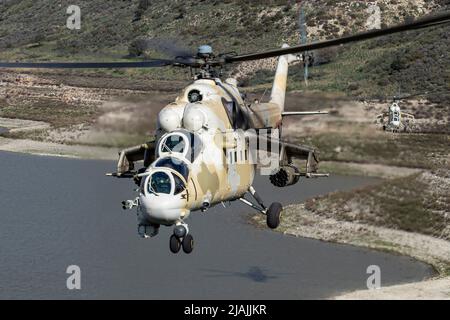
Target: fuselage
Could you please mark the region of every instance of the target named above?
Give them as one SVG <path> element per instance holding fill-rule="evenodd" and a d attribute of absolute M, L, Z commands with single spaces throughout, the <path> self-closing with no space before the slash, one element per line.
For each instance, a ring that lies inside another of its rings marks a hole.
<path fill-rule="evenodd" d="M 389 125 L 396 128 L 400 127 L 401 121 L 401 111 L 399 106 L 398 103 L 394 102 L 389 108 Z"/>
<path fill-rule="evenodd" d="M 188 217 L 191 211 L 204 210 L 219 203 L 238 199 L 247 192 L 253 181 L 255 174 L 255 165 L 249 147 L 249 138 L 246 134 L 246 130 L 257 127 L 274 127 L 277 123 L 280 112 L 278 108 L 266 106 L 255 113 L 246 105 L 236 86 L 231 80 L 224 83 L 218 79 L 203 79 L 196 81 L 185 89 L 176 101 L 166 106 L 159 114 L 157 134 L 156 159 L 144 173 L 140 190 L 140 204 L 138 209 L 141 218 L 155 224 L 171 225 Z"/>
<path fill-rule="evenodd" d="M 279 60 L 269 103 L 261 103 L 257 101 L 251 104 L 246 103 L 240 93 L 235 79 L 228 79 L 224 82 L 217 78 L 198 79 L 184 89 L 174 102 L 166 106 L 158 115 L 157 140 L 155 160 L 142 175 L 138 210 L 141 223 L 171 225 L 186 219 L 192 211 L 203 210 L 222 202 L 231 201 L 241 198 L 249 191 L 254 179 L 258 154 L 253 153 L 259 148 L 253 146 L 250 131 L 281 129 L 287 78 L 288 63 L 296 59 L 294 56 L 281 56 Z"/>

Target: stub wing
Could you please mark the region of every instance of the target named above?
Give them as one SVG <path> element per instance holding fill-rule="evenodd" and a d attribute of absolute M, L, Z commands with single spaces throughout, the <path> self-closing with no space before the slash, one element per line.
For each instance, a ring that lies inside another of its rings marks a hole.
<path fill-rule="evenodd" d="M 402 119 L 403 118 L 404 118 L 408 120 L 415 120 L 415 116 L 409 113 L 401 112 Z"/>
<path fill-rule="evenodd" d="M 328 174 L 317 174 L 319 165 L 319 154 L 318 150 L 310 146 L 292 143 L 271 137 L 266 137 L 259 134 L 259 152 L 268 152 L 273 154 L 273 151 L 266 151 L 273 149 L 269 147 L 275 141 L 279 147 L 279 163 L 280 167 L 287 166 L 292 164 L 293 159 L 304 160 L 305 164 L 304 168 L 299 168 L 297 175 L 304 176 L 308 178 L 319 177 L 328 177 Z"/>
<path fill-rule="evenodd" d="M 135 163 L 140 161 L 144 161 L 144 167 L 148 167 L 155 159 L 155 144 L 156 139 L 152 138 L 149 142 L 136 146 L 125 149 L 119 152 L 119 158 L 117 166 L 117 173 L 108 174 L 106 175 L 122 178 L 132 178 L 137 173 L 135 169 Z"/>
<path fill-rule="evenodd" d="M 317 177 L 328 176 L 328 174 L 318 174 L 317 172 L 319 168 L 319 154 L 318 150 L 310 146 L 304 145 L 299 145 L 284 141 L 280 140 L 281 149 L 283 154 L 284 152 L 284 159 L 282 159 L 280 164 L 283 164 L 283 162 L 291 163 L 293 159 L 305 160 L 305 166 L 304 171 L 299 174 L 307 177 Z"/>

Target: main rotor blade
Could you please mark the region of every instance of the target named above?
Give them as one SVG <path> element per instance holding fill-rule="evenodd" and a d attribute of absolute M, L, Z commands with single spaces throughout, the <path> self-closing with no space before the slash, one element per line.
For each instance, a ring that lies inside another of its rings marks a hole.
<path fill-rule="evenodd" d="M 419 19 L 410 23 L 402 24 L 388 28 L 372 30 L 354 35 L 314 43 L 279 49 L 276 49 L 264 52 L 225 57 L 225 62 L 229 63 L 262 59 L 280 56 L 288 54 L 292 54 L 335 46 L 348 43 L 366 40 L 410 30 L 414 30 L 450 23 L 450 11 L 448 11 L 443 13 Z"/>
<path fill-rule="evenodd" d="M 170 38 L 166 38 L 158 37 L 156 38 L 145 38 L 136 40 L 135 44 L 139 46 L 140 51 L 144 52 L 149 49 L 163 53 L 165 57 L 173 58 L 176 57 L 190 57 L 195 56 L 196 52 L 186 46 L 176 39 Z"/>
<path fill-rule="evenodd" d="M 161 67 L 171 65 L 176 61 L 170 60 L 163 60 L 159 59 L 157 60 L 140 61 L 132 62 L 33 62 L 29 63 L 15 62 L 0 62 L 0 68 L 32 68 L 55 69 L 82 69 L 101 68 L 105 69 L 128 68 L 142 68 Z"/>

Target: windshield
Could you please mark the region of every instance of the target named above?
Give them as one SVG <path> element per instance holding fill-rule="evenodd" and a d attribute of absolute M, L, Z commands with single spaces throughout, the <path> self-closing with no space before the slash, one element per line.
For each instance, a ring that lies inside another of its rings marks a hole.
<path fill-rule="evenodd" d="M 178 159 L 171 157 L 167 157 L 161 159 L 156 162 L 155 167 L 164 167 L 173 169 L 179 173 L 187 180 L 189 175 L 189 170 L 187 165 L 182 161 Z"/>
<path fill-rule="evenodd" d="M 173 174 L 174 179 L 175 183 L 175 190 L 174 194 L 177 195 L 184 191 L 185 189 L 185 184 L 183 182 L 177 175 Z"/>
<path fill-rule="evenodd" d="M 202 144 L 200 137 L 190 132 L 184 131 L 178 133 L 171 133 L 161 138 L 161 139 L 158 145 L 157 157 L 158 157 L 173 153 L 178 154 L 183 156 L 190 162 L 194 162 L 195 160 L 202 150 L 203 145 Z"/>
<path fill-rule="evenodd" d="M 155 172 L 151 177 L 151 179 L 148 185 L 148 192 L 159 194 L 157 193 L 166 194 L 170 194 L 171 190 L 171 182 L 170 178 L 167 173 L 161 172 Z"/>
<path fill-rule="evenodd" d="M 398 122 L 400 117 L 399 113 L 398 112 L 394 112 L 393 117 L 393 121 L 394 121 Z"/>
<path fill-rule="evenodd" d="M 163 141 L 162 150 L 161 148 L 162 152 L 169 152 L 184 153 L 185 147 L 185 142 L 182 136 L 180 135 L 172 135 L 168 137 Z"/>

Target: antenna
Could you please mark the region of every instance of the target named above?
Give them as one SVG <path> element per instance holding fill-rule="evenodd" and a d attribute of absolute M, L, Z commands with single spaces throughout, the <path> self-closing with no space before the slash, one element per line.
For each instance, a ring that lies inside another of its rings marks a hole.
<path fill-rule="evenodd" d="M 304 7 L 301 0 L 299 0 L 299 22 L 300 44 L 306 44 L 307 42 L 307 33 L 306 20 L 305 16 Z M 308 52 L 304 52 L 302 55 L 304 68 L 304 79 L 306 87 L 308 86 L 309 68 L 309 56 Z"/>
<path fill-rule="evenodd" d="M 396 101 L 400 101 L 401 99 L 401 85 L 400 83 L 396 84 L 398 85 L 397 89 L 397 93 L 398 94 L 394 95 L 393 101 L 395 102 Z"/>

